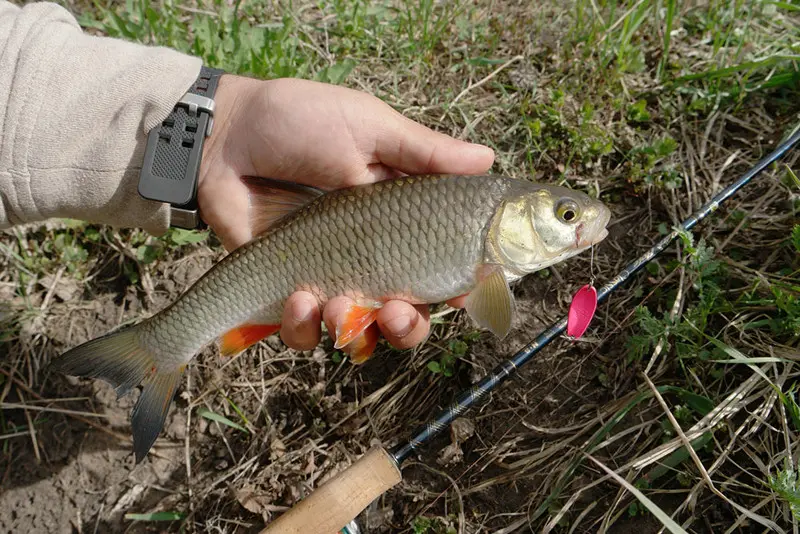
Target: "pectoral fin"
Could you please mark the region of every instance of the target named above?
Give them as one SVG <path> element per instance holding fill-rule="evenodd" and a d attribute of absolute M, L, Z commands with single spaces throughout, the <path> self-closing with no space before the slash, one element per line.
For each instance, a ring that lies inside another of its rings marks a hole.
<path fill-rule="evenodd" d="M 466 299 L 465 308 L 467 312 L 480 327 L 488 329 L 501 339 L 507 335 L 511 327 L 515 309 L 514 299 L 501 266 L 485 266 L 480 281 Z"/>

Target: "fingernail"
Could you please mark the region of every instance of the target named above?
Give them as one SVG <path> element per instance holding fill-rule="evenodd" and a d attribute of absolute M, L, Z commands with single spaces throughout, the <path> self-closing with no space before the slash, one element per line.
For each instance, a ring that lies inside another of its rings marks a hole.
<path fill-rule="evenodd" d="M 409 334 L 413 327 L 411 319 L 408 315 L 403 314 L 388 321 L 385 326 L 390 333 L 396 337 L 401 338 Z"/>
<path fill-rule="evenodd" d="M 311 319 L 313 312 L 313 305 L 309 302 L 305 300 L 301 300 L 301 301 L 295 304 L 292 311 L 292 316 L 295 321 L 300 322 L 305 322 Z"/>

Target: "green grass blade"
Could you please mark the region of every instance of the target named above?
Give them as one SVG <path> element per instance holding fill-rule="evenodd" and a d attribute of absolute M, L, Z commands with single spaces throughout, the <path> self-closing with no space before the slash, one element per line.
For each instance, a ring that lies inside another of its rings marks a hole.
<path fill-rule="evenodd" d="M 244 423 L 244 424 L 249 426 L 250 422 L 244 413 L 231 399 L 226 396 L 225 399 L 234 410 L 240 418 Z"/>
<path fill-rule="evenodd" d="M 674 393 L 685 403 L 692 409 L 702 416 L 704 416 L 711 412 L 715 407 L 715 403 L 707 397 L 692 392 L 680 387 L 672 386 L 664 386 L 657 388 L 661 393 L 665 393 L 669 392 Z"/>
<path fill-rule="evenodd" d="M 219 414 L 215 413 L 208 409 L 204 407 L 200 407 L 197 411 L 198 415 L 210 420 L 221 423 L 246 433 L 249 433 L 247 429 L 225 417 Z"/>
<path fill-rule="evenodd" d="M 709 80 L 724 78 L 738 72 L 752 70 L 760 68 L 768 68 L 773 67 L 784 61 L 800 61 L 800 55 L 781 54 L 777 54 L 766 58 L 742 63 L 725 68 L 712 70 L 683 76 L 676 79 L 675 82 L 678 83 L 702 79 Z"/>
<path fill-rule="evenodd" d="M 634 495 L 642 504 L 651 513 L 673 534 L 687 534 L 687 532 L 679 525 L 665 512 L 636 488 L 624 479 L 587 453 L 586 456 L 590 459 L 621 485 Z"/>
<path fill-rule="evenodd" d="M 131 513 L 125 514 L 125 519 L 129 520 L 154 522 L 161 521 L 173 521 L 185 519 L 186 514 L 181 512 L 157 512 L 155 513 Z"/>
<path fill-rule="evenodd" d="M 666 0 L 667 8 L 665 19 L 663 43 L 662 58 L 658 65 L 657 75 L 658 79 L 663 80 L 665 68 L 668 62 L 671 40 L 671 36 L 676 10 L 676 0 Z"/>
<path fill-rule="evenodd" d="M 690 460 L 691 456 L 685 446 L 682 446 L 667 457 L 655 463 L 655 466 L 651 469 L 639 479 L 639 483 L 643 483 L 652 487 L 653 483 L 669 473 L 673 473 L 676 468 L 682 464 Z M 714 435 L 710 432 L 706 432 L 690 442 L 692 447 L 696 451 L 702 450 L 712 439 Z"/>
<path fill-rule="evenodd" d="M 800 12 L 800 5 L 797 5 L 786 2 L 778 1 L 765 1 L 763 5 L 773 5 L 779 8 L 784 10 L 791 11 Z"/>
<path fill-rule="evenodd" d="M 608 435 L 610 434 L 613 429 L 627 414 L 631 410 L 641 402 L 652 397 L 651 392 L 640 392 L 623 407 L 614 414 L 598 431 L 593 434 L 582 451 L 590 451 Z M 563 471 L 550 494 L 545 498 L 531 516 L 531 522 L 549 510 L 550 505 L 558 499 L 576 471 L 583 461 L 583 456 L 577 455 Z"/>

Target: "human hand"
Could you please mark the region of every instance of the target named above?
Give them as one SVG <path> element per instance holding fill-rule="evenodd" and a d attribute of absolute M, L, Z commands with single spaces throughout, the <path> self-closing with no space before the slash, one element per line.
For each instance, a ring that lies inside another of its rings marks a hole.
<path fill-rule="evenodd" d="M 258 80 L 224 74 L 217 89 L 214 131 L 205 144 L 198 186 L 198 203 L 202 218 L 219 236 L 227 250 L 232 250 L 252 239 L 252 229 L 248 214 L 249 194 L 242 176 L 257 176 L 292 181 L 326 190 L 373 182 L 405 174 L 446 173 L 475 174 L 487 171 L 495 158 L 489 147 L 463 142 L 433 131 L 401 115 L 379 99 L 366 93 L 332 85 L 297 79 Z M 292 295 L 286 304 L 280 334 L 285 344 L 299 350 L 310 350 L 320 342 L 322 318 L 329 332 L 334 332 L 339 317 L 353 301 L 338 296 L 326 304 L 322 313 L 314 296 L 302 291 Z M 384 337 L 397 348 L 410 348 L 423 340 L 429 332 L 429 314 L 427 305 L 414 306 L 402 301 L 390 301 L 384 305 L 371 328 L 379 328 Z M 452 307 L 463 307 L 463 297 L 447 301 Z"/>

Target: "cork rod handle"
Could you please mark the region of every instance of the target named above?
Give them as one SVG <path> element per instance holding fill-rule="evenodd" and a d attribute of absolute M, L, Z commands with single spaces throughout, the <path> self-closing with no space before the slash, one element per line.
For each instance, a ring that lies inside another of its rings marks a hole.
<path fill-rule="evenodd" d="M 374 500 L 402 480 L 401 473 L 391 456 L 382 448 L 374 447 L 352 465 L 322 485 L 288 511 L 267 526 L 260 534 L 336 534 L 370 504 Z"/>

